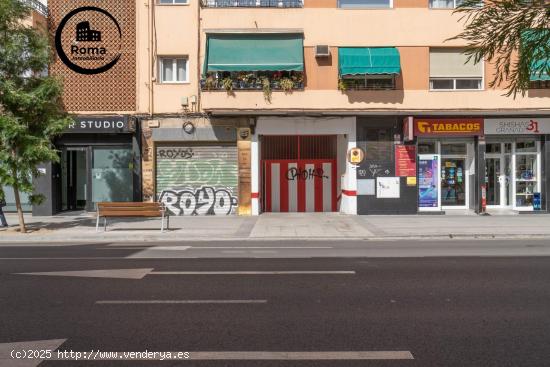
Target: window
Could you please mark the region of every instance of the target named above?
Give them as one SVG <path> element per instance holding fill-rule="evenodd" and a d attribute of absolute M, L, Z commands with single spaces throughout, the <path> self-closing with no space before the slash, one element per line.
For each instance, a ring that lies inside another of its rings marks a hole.
<path fill-rule="evenodd" d="M 339 8 L 393 8 L 393 0 L 339 0 L 338 4 Z"/>
<path fill-rule="evenodd" d="M 395 90 L 395 75 L 342 75 L 342 80 L 347 90 Z"/>
<path fill-rule="evenodd" d="M 463 1 L 464 0 L 430 0 L 430 8 L 441 9 L 453 9 L 459 6 Z"/>
<path fill-rule="evenodd" d="M 430 90 L 479 90 L 483 89 L 483 67 L 482 63 L 475 64 L 472 60 L 468 61 L 468 56 L 462 53 L 463 49 L 430 49 Z"/>
<path fill-rule="evenodd" d="M 158 0 L 158 4 L 167 5 L 175 5 L 188 4 L 188 0 Z"/>
<path fill-rule="evenodd" d="M 188 58 L 160 58 L 160 79 L 162 83 L 183 83 L 188 82 Z"/>

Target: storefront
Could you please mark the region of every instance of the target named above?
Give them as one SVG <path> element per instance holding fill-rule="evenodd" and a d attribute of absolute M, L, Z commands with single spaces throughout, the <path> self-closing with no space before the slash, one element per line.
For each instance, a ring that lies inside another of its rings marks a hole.
<path fill-rule="evenodd" d="M 239 205 L 239 162 L 237 140 L 237 130 L 235 126 L 223 126 L 207 124 L 203 126 L 195 126 L 191 122 L 187 129 L 172 127 L 157 128 L 152 130 L 152 139 L 154 148 L 154 185 L 155 199 L 164 203 L 171 215 L 182 216 L 209 215 L 230 215 L 237 214 Z"/>
<path fill-rule="evenodd" d="M 477 184 L 476 171 L 476 154 L 479 136 L 483 136 L 483 119 L 477 118 L 414 118 L 414 134 L 417 138 L 418 154 L 418 211 L 443 211 L 457 209 L 475 209 Z"/>
<path fill-rule="evenodd" d="M 55 164 L 46 164 L 38 168 L 44 176 L 37 178 L 36 190 L 46 196 L 46 202 L 33 208 L 33 215 L 51 215 L 59 212 L 81 210 L 94 211 L 97 202 L 141 201 L 140 178 L 140 148 L 138 144 L 135 119 L 125 116 L 78 116 L 65 133 L 53 142 L 60 153 L 60 162 Z"/>
<path fill-rule="evenodd" d="M 485 179 L 487 194 L 487 208 L 511 209 L 517 211 L 527 211 L 540 210 L 546 207 L 544 203 L 546 194 L 544 170 L 545 136 L 550 133 L 550 118 L 525 117 L 527 118 L 485 118 Z"/>
<path fill-rule="evenodd" d="M 402 118 L 395 116 L 368 117 L 357 117 L 357 146 L 364 154 L 364 158 L 358 163 L 356 172 L 357 188 L 357 213 L 361 215 L 402 214 L 413 214 L 417 211 L 416 188 L 416 147 L 413 141 L 403 142 L 403 131 Z"/>

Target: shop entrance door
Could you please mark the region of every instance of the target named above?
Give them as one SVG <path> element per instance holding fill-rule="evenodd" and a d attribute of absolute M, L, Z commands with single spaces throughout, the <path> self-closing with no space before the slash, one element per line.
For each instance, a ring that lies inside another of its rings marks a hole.
<path fill-rule="evenodd" d="M 485 182 L 487 190 L 487 208 L 507 208 L 511 206 L 512 188 L 511 165 L 511 154 L 505 152 L 500 154 L 490 153 L 486 153 L 486 159 L 485 168 L 486 166 Z M 506 143 L 507 150 L 510 143 Z"/>
<path fill-rule="evenodd" d="M 72 147 L 68 147 L 63 149 L 61 158 L 62 210 L 85 210 L 87 201 L 87 169 L 86 148 Z"/>

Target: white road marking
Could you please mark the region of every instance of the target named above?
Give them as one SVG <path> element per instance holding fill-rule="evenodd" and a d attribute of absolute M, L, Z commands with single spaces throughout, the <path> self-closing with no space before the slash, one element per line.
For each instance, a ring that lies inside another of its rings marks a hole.
<path fill-rule="evenodd" d="M 47 272 L 18 273 L 14 274 L 21 275 L 55 276 L 74 277 L 104 278 L 134 279 L 141 279 L 154 270 L 153 268 L 139 268 L 137 269 L 111 269 L 91 270 L 69 271 Z"/>
<path fill-rule="evenodd" d="M 322 275 L 326 274 L 339 275 L 354 275 L 357 273 L 354 271 L 157 271 L 149 273 L 152 275 Z"/>
<path fill-rule="evenodd" d="M 331 249 L 335 247 L 329 247 L 325 246 L 323 247 L 319 246 L 313 247 L 308 247 L 302 246 L 304 247 L 294 246 L 285 247 L 265 246 L 246 246 L 220 247 L 222 246 L 216 247 L 209 247 L 195 246 L 191 246 L 192 249 Z"/>
<path fill-rule="evenodd" d="M 99 304 L 263 304 L 267 303 L 267 300 L 101 300 L 94 303 Z"/>
<path fill-rule="evenodd" d="M 410 351 L 319 351 L 297 352 L 274 352 L 266 351 L 252 352 L 236 351 L 234 352 L 189 352 L 190 359 L 199 360 L 410 360 L 415 359 Z"/>

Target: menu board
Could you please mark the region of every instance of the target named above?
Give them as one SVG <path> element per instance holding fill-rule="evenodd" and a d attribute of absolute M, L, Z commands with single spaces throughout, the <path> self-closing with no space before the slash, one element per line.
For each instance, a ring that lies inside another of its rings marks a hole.
<path fill-rule="evenodd" d="M 395 145 L 395 172 L 396 176 L 403 177 L 416 177 L 416 147 L 413 145 Z"/>
<path fill-rule="evenodd" d="M 438 181 L 439 177 L 438 172 L 438 164 L 437 155 L 430 159 L 423 158 L 419 158 L 418 167 L 418 179 L 419 201 L 419 207 L 424 208 L 434 208 L 438 207 Z"/>

